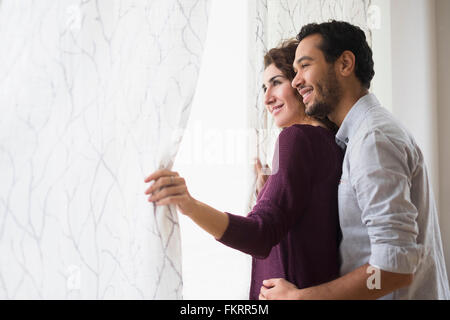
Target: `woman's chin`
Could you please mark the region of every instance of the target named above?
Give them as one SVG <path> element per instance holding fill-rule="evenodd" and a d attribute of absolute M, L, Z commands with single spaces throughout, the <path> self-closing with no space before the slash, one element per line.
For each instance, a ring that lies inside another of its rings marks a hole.
<path fill-rule="evenodd" d="M 276 127 L 281 128 L 283 128 L 285 125 L 283 121 L 280 121 L 274 120 L 274 125 L 275 123 Z"/>
<path fill-rule="evenodd" d="M 275 122 L 276 127 L 280 129 L 287 128 L 285 127 L 291 126 L 286 122 L 281 122 L 279 123 Z"/>

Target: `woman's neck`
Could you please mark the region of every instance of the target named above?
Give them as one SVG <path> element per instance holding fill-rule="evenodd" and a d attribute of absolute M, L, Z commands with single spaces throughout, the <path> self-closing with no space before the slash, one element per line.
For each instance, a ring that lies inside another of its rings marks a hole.
<path fill-rule="evenodd" d="M 313 126 L 317 126 L 325 128 L 327 128 L 326 125 L 318 120 L 315 119 L 307 116 L 306 116 L 297 124 L 309 125 Z"/>

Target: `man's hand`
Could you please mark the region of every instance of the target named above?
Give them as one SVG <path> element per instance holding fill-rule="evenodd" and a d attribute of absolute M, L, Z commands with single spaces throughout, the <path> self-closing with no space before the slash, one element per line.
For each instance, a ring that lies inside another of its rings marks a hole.
<path fill-rule="evenodd" d="M 359 300 L 378 299 L 399 289 L 411 285 L 414 277 L 413 274 L 403 274 L 390 272 L 378 269 L 379 275 L 379 288 L 373 287 L 368 284 L 370 281 L 369 277 L 373 277 L 372 272 L 373 267 L 369 264 L 366 264 L 332 281 L 311 287 L 299 289 L 294 285 L 283 279 L 272 279 L 263 281 L 263 286 L 260 292 L 259 299 L 287 299 L 310 300 Z"/>
<path fill-rule="evenodd" d="M 264 280 L 260 291 L 259 300 L 293 300 L 297 299 L 296 294 L 299 290 L 295 285 L 281 278 L 276 278 L 274 279 Z"/>

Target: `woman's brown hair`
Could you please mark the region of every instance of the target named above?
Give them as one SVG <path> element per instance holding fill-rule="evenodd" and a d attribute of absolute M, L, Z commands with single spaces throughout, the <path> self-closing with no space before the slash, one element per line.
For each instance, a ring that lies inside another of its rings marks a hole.
<path fill-rule="evenodd" d="M 272 64 L 273 64 L 292 82 L 296 74 L 293 69 L 292 65 L 295 59 L 295 54 L 299 41 L 294 38 L 283 41 L 280 45 L 275 48 L 270 49 L 264 56 L 264 67 L 265 69 Z M 326 117 L 327 118 L 319 118 L 313 117 L 315 119 L 323 124 L 336 135 L 338 127 Z M 302 98 L 296 89 L 296 94 L 299 100 L 302 101 Z"/>

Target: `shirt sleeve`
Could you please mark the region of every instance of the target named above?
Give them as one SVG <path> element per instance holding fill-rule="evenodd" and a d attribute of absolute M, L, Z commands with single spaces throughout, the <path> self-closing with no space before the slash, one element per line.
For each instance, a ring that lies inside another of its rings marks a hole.
<path fill-rule="evenodd" d="M 411 201 L 410 194 L 411 182 L 410 178 L 414 172 L 414 154 L 405 148 L 398 145 L 378 130 L 367 134 L 353 149 L 351 156 L 358 161 L 350 161 L 350 179 L 358 200 L 358 204 L 362 211 L 361 221 L 366 225 L 371 246 L 370 264 L 386 271 L 407 274 L 414 273 L 423 255 L 423 246 L 417 244 L 418 228 L 417 220 L 418 216 L 418 210 Z"/>
<path fill-rule="evenodd" d="M 229 224 L 223 236 L 218 241 L 226 245 L 258 258 L 264 258 L 268 256 L 273 246 L 279 243 L 282 237 L 286 235 L 289 229 L 304 211 L 310 198 L 311 172 L 314 164 L 311 147 L 311 142 L 301 128 L 293 126 L 285 129 L 279 134 L 274 154 L 272 166 L 272 173 L 258 197 L 257 203 L 246 217 L 235 215 L 228 213 L 229 219 Z"/>

